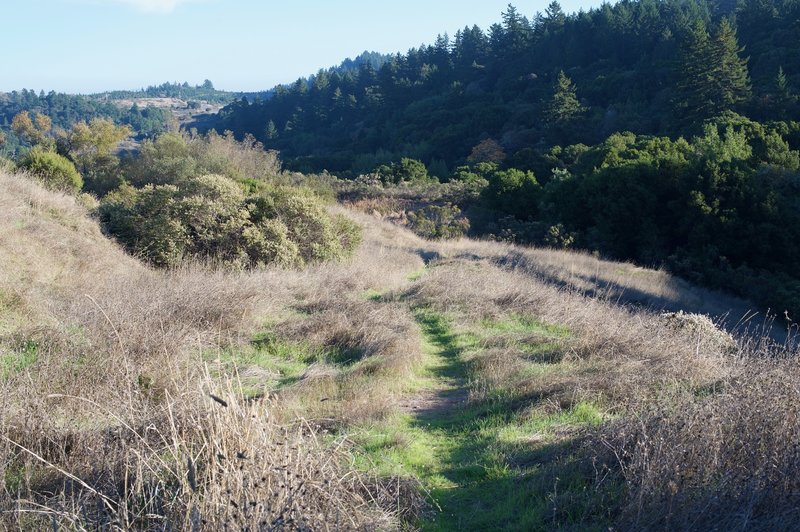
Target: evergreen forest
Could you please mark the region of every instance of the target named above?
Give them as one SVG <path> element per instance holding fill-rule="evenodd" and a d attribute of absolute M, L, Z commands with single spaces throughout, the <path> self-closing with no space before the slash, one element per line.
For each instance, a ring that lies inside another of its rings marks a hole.
<path fill-rule="evenodd" d="M 798 214 L 800 120 L 800 1 L 744 0 L 737 3 L 700 0 L 627 0 L 568 15 L 555 0 L 543 11 L 526 15 L 510 4 L 498 22 L 487 29 L 472 26 L 376 64 L 362 61 L 358 69 L 328 70 L 274 88 L 269 99 L 236 100 L 221 111 L 216 129 L 253 135 L 268 148 L 279 151 L 288 168 L 306 172 L 325 170 L 348 179 L 374 175 L 388 182 L 414 181 L 414 176 L 441 182 L 471 180 L 475 193 L 451 200 L 469 219 L 472 234 L 517 242 L 592 250 L 604 256 L 669 269 L 688 279 L 748 296 L 779 313 L 800 310 L 800 286 L 794 266 L 800 253 Z M 423 167 L 399 177 L 389 169 L 411 164 Z"/>

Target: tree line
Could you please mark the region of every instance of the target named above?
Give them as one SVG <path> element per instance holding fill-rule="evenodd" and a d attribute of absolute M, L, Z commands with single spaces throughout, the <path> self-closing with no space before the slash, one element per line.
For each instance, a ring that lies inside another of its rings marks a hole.
<path fill-rule="evenodd" d="M 308 171 L 326 169 L 348 178 L 370 173 L 386 186 L 437 181 L 457 183 L 470 192 L 435 211 L 415 213 L 412 221 L 432 236 L 451 233 L 455 213 L 467 215 L 472 233 L 520 242 L 594 250 L 608 257 L 668 268 L 696 282 L 735 291 L 777 311 L 800 312 L 800 279 L 794 267 L 800 254 L 797 214 L 800 210 L 799 120 L 800 42 L 796 37 L 799 0 L 743 0 L 737 3 L 700 0 L 625 0 L 585 12 L 566 15 L 556 1 L 529 19 L 511 5 L 487 32 L 475 25 L 390 58 L 378 68 L 363 63 L 357 71 L 324 71 L 276 89 L 268 100 L 234 102 L 220 113 L 218 127 L 255 135 L 270 149 L 279 150 L 289 167 Z"/>
<path fill-rule="evenodd" d="M 126 109 L 112 103 L 88 96 L 63 94 L 52 91 L 47 93 L 23 89 L 6 93 L 0 93 L 0 133 L 4 142 L 0 143 L 0 156 L 3 152 L 13 155 L 19 154 L 29 146 L 24 139 L 15 134 L 12 124 L 14 117 L 23 112 L 44 116 L 50 120 L 52 127 L 62 130 L 67 130 L 77 123 L 104 118 L 109 119 L 120 125 L 129 125 L 139 138 L 150 137 L 168 131 L 174 119 L 170 111 L 153 107 L 141 107 L 134 105 Z"/>
<path fill-rule="evenodd" d="M 274 87 L 270 99 L 236 101 L 223 110 L 216 129 L 253 134 L 269 148 L 279 150 L 289 166 L 302 171 L 328 170 L 354 176 L 408 156 L 422 161 L 440 178 L 466 161 L 472 149 L 486 138 L 498 141 L 509 159 L 526 149 L 578 143 L 595 144 L 617 131 L 674 136 L 699 133 L 704 120 L 730 109 L 760 121 L 797 117 L 800 110 L 794 89 L 800 85 L 800 49 L 793 24 L 800 14 L 800 1 L 745 0 L 736 8 L 703 0 L 628 0 L 575 14 L 566 15 L 556 1 L 529 19 L 511 5 L 487 32 L 476 26 L 463 28 L 452 37 L 442 34 L 432 43 L 389 58 L 376 69 L 371 62 L 362 62 L 357 70 L 324 70 L 290 84 Z M 571 89 L 574 98 L 564 100 Z"/>

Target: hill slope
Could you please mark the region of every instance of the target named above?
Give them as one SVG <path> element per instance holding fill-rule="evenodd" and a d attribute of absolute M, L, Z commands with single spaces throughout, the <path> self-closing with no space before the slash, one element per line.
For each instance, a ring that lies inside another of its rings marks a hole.
<path fill-rule="evenodd" d="M 269 101 L 234 102 L 220 112 L 217 128 L 255 136 L 269 148 L 279 150 L 289 167 L 304 171 L 327 169 L 342 177 L 379 178 L 384 182 L 437 180 L 469 183 L 476 196 L 457 205 L 469 217 L 472 233 L 525 243 L 557 245 L 596 251 L 609 258 L 665 267 L 689 280 L 736 293 L 780 314 L 800 312 L 800 287 L 795 266 L 800 256 L 797 214 L 800 167 L 800 106 L 797 94 L 800 52 L 795 35 L 800 3 L 748 0 L 736 4 L 702 0 L 635 0 L 568 15 L 554 2 L 528 19 L 511 5 L 487 31 L 472 27 L 395 57 L 376 70 L 365 65 L 356 72 L 324 72 L 276 89 Z"/>
<path fill-rule="evenodd" d="M 769 341 L 731 337 L 701 315 L 663 314 L 625 301 L 733 314 L 743 303 L 675 281 L 666 274 L 582 255 L 467 240 L 451 243 L 433 243 L 370 216 L 342 210 L 364 227 L 364 242 L 351 261 L 304 269 L 223 273 L 194 264 L 168 271 L 149 270 L 108 242 L 75 199 L 43 190 L 23 177 L 0 174 L 0 256 L 7 265 L 0 278 L 0 508 L 3 527 L 119 527 L 141 529 L 169 522 L 186 529 L 201 521 L 214 528 L 286 522 L 288 528 L 390 529 L 405 524 L 440 530 L 501 526 L 530 529 L 572 526 L 583 528 L 686 528 L 708 523 L 776 525 L 791 519 L 797 472 L 794 428 L 785 424 L 800 398 L 793 365 L 765 355 L 791 354 Z"/>

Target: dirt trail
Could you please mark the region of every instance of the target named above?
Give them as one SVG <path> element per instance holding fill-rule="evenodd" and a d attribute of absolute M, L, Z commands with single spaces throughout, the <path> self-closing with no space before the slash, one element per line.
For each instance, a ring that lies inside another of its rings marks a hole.
<path fill-rule="evenodd" d="M 450 388 L 446 386 L 438 390 L 424 390 L 403 398 L 399 404 L 402 411 L 413 414 L 421 418 L 437 417 L 437 416 L 461 407 L 465 405 L 469 397 L 468 390 L 464 387 Z"/>
<path fill-rule="evenodd" d="M 452 333 L 447 319 L 436 313 L 422 309 L 417 309 L 414 314 L 422 333 L 422 346 L 425 357 L 425 362 L 421 371 L 421 376 L 426 382 L 426 387 L 408 395 L 401 400 L 400 405 L 402 410 L 413 415 L 421 420 L 441 417 L 466 405 L 469 397 L 465 366 L 460 357 L 463 347 L 459 345 L 458 336 Z"/>

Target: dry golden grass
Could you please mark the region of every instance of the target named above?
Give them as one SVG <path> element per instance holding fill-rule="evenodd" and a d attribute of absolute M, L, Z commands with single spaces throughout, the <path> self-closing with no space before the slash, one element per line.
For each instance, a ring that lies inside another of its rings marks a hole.
<path fill-rule="evenodd" d="M 259 326 L 340 280 L 358 277 L 355 262 L 338 273 L 328 266 L 302 272 L 276 270 L 253 273 L 225 273 L 190 265 L 174 271 L 152 271 L 130 258 L 106 238 L 74 198 L 45 191 L 23 177 L 0 174 L 0 256 L 4 265 L 0 279 L 0 362 L 0 480 L 0 528 L 35 528 L 56 522 L 70 529 L 105 527 L 148 529 L 166 524 L 191 530 L 199 518 L 210 528 L 284 524 L 285 529 L 336 529 L 391 528 L 394 522 L 383 483 L 366 480 L 347 466 L 346 443 L 322 440 L 306 425 L 290 422 L 284 406 L 244 399 L 237 387 L 217 378 L 211 379 L 203 370 L 201 352 L 247 344 Z M 397 348 L 366 332 L 352 338 L 396 365 L 386 351 Z M 416 259 L 395 252 L 387 261 L 419 267 Z M 363 275 L 358 282 L 341 287 L 364 290 L 372 283 Z M 209 399 L 208 392 L 226 397 L 227 408 Z M 379 280 L 375 273 L 371 278 L 395 286 L 400 277 Z M 375 258 L 388 255 L 375 243 Z"/>
<path fill-rule="evenodd" d="M 475 322 L 521 316 L 543 325 L 563 328 L 563 334 L 556 338 L 549 357 L 554 362 L 567 362 L 571 369 L 567 372 L 561 371 L 535 379 L 528 377 L 509 382 L 513 369 L 528 354 L 500 345 L 482 352 L 475 368 L 484 370 L 473 381 L 475 386 L 484 387 L 515 387 L 518 395 L 554 395 L 572 402 L 601 399 L 615 403 L 643 403 L 659 389 L 678 382 L 690 387 L 703 386 L 727 375 L 727 348 L 708 340 L 708 335 L 686 328 L 675 328 L 669 325 L 669 320 L 660 314 L 621 306 L 602 299 L 589 297 L 575 290 L 544 283 L 522 272 L 504 269 L 487 262 L 469 262 L 454 260 L 437 265 L 410 290 L 410 297 L 419 304 L 456 315 L 463 329 Z M 511 366 L 502 368 L 504 362 Z"/>
<path fill-rule="evenodd" d="M 637 416 L 622 420 L 607 429 L 603 441 L 624 474 L 630 494 L 622 519 L 628 527 L 640 530 L 688 530 L 709 529 L 788 530 L 796 527 L 798 517 L 800 458 L 800 425 L 797 418 L 800 393 L 796 361 L 775 361 L 747 360 L 742 362 L 731 377 L 717 383 L 704 394 L 665 398 Z"/>
<path fill-rule="evenodd" d="M 753 306 L 746 301 L 728 295 L 694 286 L 662 270 L 647 269 L 630 263 L 602 260 L 589 253 L 542 248 L 524 247 L 504 243 L 463 239 L 458 241 L 444 243 L 442 252 L 451 257 L 472 260 L 486 260 L 504 268 L 529 275 L 541 281 L 569 288 L 594 298 L 602 298 L 614 302 L 639 305 L 647 308 L 707 314 L 717 319 L 724 319 L 728 327 L 735 327 L 745 315 L 752 320 Z"/>
<path fill-rule="evenodd" d="M 393 528 L 392 514 L 380 507 L 390 507 L 392 498 L 384 485 L 348 470 L 347 441 L 321 441 L 312 428 L 300 422 L 288 426 L 272 420 L 272 403 L 247 401 L 232 387 L 220 390 L 220 383 L 207 380 L 207 386 L 222 397 L 195 393 L 171 399 L 158 416 L 153 413 L 137 425 L 130 425 L 129 419 L 113 416 L 117 423 L 106 428 L 66 428 L 48 426 L 48 419 L 28 419 L 33 426 L 9 426 L 2 436 L 4 456 L 0 469 L 6 479 L 18 479 L 18 492 L 8 494 L 8 504 L 0 503 L 3 526 L 33 529 L 58 523 L 69 529 L 162 529 L 165 525 L 186 530 L 234 528 L 308 530 Z M 60 396 L 49 398 L 49 402 L 77 403 L 85 413 L 107 416 L 104 405 L 81 398 Z"/>
<path fill-rule="evenodd" d="M 414 366 L 420 362 L 421 354 L 419 331 L 406 307 L 350 297 L 333 289 L 327 298 L 310 301 L 301 307 L 310 314 L 284 322 L 276 327 L 282 337 L 289 339 L 303 339 L 317 346 L 345 350 L 347 362 L 338 368 L 316 366 L 308 371 L 297 386 L 285 390 L 279 395 L 287 402 L 294 403 L 293 411 L 306 416 L 329 417 L 348 422 L 379 418 L 393 412 L 405 381 L 412 375 Z"/>
<path fill-rule="evenodd" d="M 364 226 L 364 243 L 348 263 L 318 265 L 301 271 L 222 272 L 197 264 L 170 271 L 153 271 L 126 255 L 107 239 L 76 199 L 44 190 L 25 178 L 0 172 L 0 429 L 0 528 L 33 529 L 41 527 L 147 529 L 170 526 L 191 529 L 204 521 L 208 529 L 285 525 L 289 529 L 380 529 L 398 527 L 398 513 L 418 506 L 413 489 L 352 470 L 347 442 L 321 430 L 384 418 L 397 411 L 422 358 L 420 331 L 411 310 L 427 306 L 448 316 L 458 333 L 472 333 L 484 323 L 521 322 L 525 326 L 496 331 L 465 354 L 472 402 L 489 401 L 502 392 L 513 397 L 513 407 L 565 409 L 586 400 L 620 419 L 596 437 L 598 457 L 622 472 L 629 492 L 621 522 L 628 528 L 693 528 L 682 516 L 693 514 L 700 524 L 714 512 L 737 508 L 730 523 L 736 526 L 751 518 L 766 526 L 768 513 L 788 522 L 795 500 L 778 494 L 797 492 L 796 382 L 794 362 L 785 346 L 749 338 L 734 338 L 703 316 L 662 313 L 666 309 L 725 316 L 732 325 L 746 311 L 747 303 L 689 286 L 667 274 L 578 254 L 472 241 L 432 243 L 370 215 L 332 207 Z M 265 330 L 283 343 L 310 345 L 324 355 L 306 366 L 296 382 L 257 399 L 245 396 L 239 377 L 266 378 L 270 370 L 241 363 L 226 375 L 206 355 L 244 350 Z"/>

